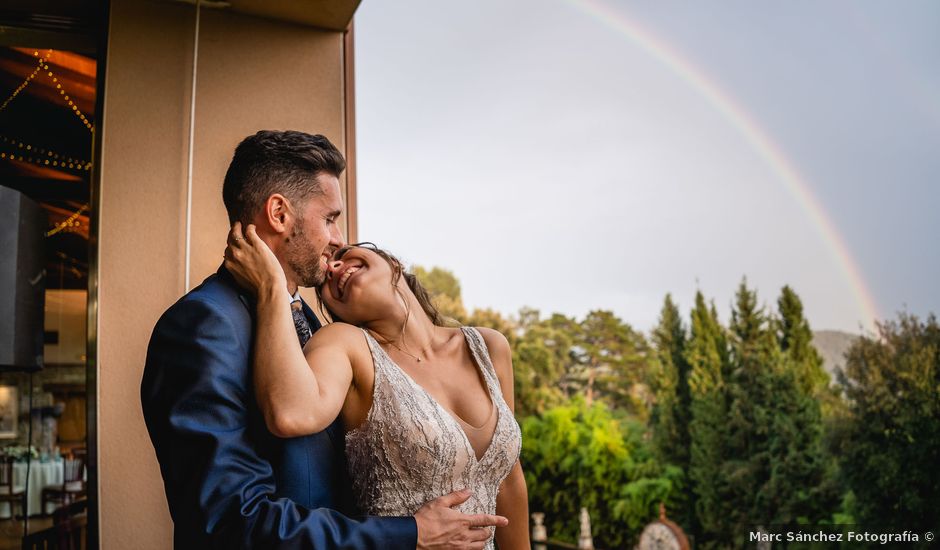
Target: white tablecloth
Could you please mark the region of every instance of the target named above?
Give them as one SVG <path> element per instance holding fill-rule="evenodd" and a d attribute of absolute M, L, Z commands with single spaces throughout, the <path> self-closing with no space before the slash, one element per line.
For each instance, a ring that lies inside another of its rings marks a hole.
<path fill-rule="evenodd" d="M 64 477 L 64 463 L 62 459 L 45 462 L 34 460 L 30 462 L 29 483 L 27 501 L 29 515 L 35 515 L 40 513 L 42 504 L 41 497 L 42 489 L 51 485 L 57 485 L 61 487 Z M 16 462 L 13 467 L 13 483 L 15 491 L 25 490 L 26 486 L 26 474 L 27 464 L 23 462 Z M 0 518 L 10 518 L 10 504 L 3 501 L 0 505 Z M 48 513 L 52 512 L 56 504 L 51 502 L 48 506 Z"/>

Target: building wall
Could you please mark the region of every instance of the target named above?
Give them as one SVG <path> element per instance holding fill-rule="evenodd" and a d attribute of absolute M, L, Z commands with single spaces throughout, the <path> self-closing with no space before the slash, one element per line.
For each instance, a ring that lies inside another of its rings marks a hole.
<path fill-rule="evenodd" d="M 185 257 L 188 246 L 191 256 L 190 289 L 218 268 L 229 227 L 221 199 L 221 182 L 236 143 L 259 129 L 294 129 L 324 134 L 345 151 L 343 56 L 343 34 L 203 8 L 200 18 L 194 122 L 191 232 L 186 233 L 190 117 L 195 8 L 181 4 L 140 0 L 112 0 L 104 101 L 99 222 L 98 377 L 99 524 L 101 548 L 171 548 L 172 528 L 157 462 L 144 424 L 138 394 L 150 332 L 162 312 L 186 291 Z"/>

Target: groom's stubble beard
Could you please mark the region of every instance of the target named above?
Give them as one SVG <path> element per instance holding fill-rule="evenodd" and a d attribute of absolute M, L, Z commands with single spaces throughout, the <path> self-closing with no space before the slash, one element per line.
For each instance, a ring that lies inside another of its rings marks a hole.
<path fill-rule="evenodd" d="M 325 272 L 319 262 L 322 251 L 317 251 L 304 231 L 304 219 L 298 216 L 295 220 L 285 251 L 285 261 L 290 269 L 297 275 L 297 285 L 304 287 L 313 287 L 321 285 L 325 280 Z"/>

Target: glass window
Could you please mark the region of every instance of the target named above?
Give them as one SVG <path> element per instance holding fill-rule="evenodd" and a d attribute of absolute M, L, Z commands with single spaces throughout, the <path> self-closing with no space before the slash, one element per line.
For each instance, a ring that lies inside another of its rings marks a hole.
<path fill-rule="evenodd" d="M 0 47 L 0 215 L 5 223 L 0 228 L 0 345 L 0 518 L 11 518 L 23 529 L 0 529 L 0 547 L 17 547 L 25 531 L 39 535 L 53 527 L 53 511 L 78 502 L 69 508 L 75 514 L 85 513 L 88 445 L 88 363 L 87 334 L 90 244 L 89 234 L 92 211 L 92 159 L 97 83 L 97 58 L 93 48 L 68 49 L 69 39 L 49 31 L 9 33 Z"/>

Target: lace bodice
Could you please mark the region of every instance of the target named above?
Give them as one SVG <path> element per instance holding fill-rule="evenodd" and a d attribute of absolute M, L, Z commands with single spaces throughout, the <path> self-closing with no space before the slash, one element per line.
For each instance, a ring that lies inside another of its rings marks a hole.
<path fill-rule="evenodd" d="M 424 503 L 451 492 L 467 487 L 474 494 L 457 509 L 466 513 L 495 513 L 497 491 L 518 458 L 521 447 L 521 431 L 502 395 L 498 379 L 482 336 L 475 328 L 462 328 L 474 361 L 481 372 L 497 415 L 495 430 L 488 447 L 478 459 L 464 431 L 455 417 L 394 363 L 377 341 L 364 330 L 376 366 L 372 405 L 364 424 L 346 434 L 346 454 L 355 497 L 361 509 L 369 515 L 392 516 L 413 515 Z M 492 548 L 492 534 L 487 548 Z"/>

